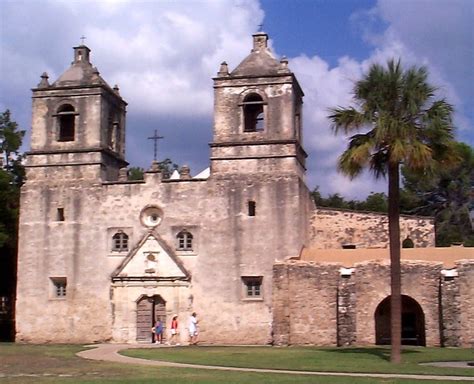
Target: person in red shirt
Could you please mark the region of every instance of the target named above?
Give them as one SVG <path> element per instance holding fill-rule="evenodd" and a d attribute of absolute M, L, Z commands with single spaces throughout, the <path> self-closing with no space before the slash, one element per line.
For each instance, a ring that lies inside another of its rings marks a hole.
<path fill-rule="evenodd" d="M 176 315 L 174 315 L 171 322 L 171 335 L 169 343 L 172 344 L 174 339 L 175 341 L 176 335 L 178 335 L 178 316 Z M 179 345 L 179 343 L 176 343 L 176 345 Z"/>

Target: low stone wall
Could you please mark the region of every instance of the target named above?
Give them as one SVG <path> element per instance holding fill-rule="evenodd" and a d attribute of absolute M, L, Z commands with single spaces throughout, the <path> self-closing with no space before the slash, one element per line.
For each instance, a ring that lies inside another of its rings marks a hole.
<path fill-rule="evenodd" d="M 389 243 L 388 234 L 388 218 L 386 214 L 378 213 L 331 209 L 329 208 L 317 208 L 314 212 L 311 221 L 311 247 L 330 249 L 340 249 L 345 245 L 354 245 L 358 248 L 387 248 Z M 433 247 L 435 244 L 435 238 L 434 219 L 429 217 L 413 216 L 402 215 L 400 219 L 401 242 L 408 237 L 413 241 L 415 247 Z"/>
<path fill-rule="evenodd" d="M 459 276 L 454 278 L 458 280 L 459 290 L 459 296 L 460 314 L 459 318 L 460 322 L 460 346 L 467 347 L 474 347 L 474 259 L 463 260 L 456 263 L 456 270 Z"/>
<path fill-rule="evenodd" d="M 294 260 L 275 264 L 273 271 L 273 343 L 277 345 L 306 344 L 327 346 L 372 345 L 376 343 L 376 323 L 375 314 L 382 301 L 390 296 L 390 264 L 386 261 L 368 261 L 354 264 L 353 268 L 345 268 L 341 263 L 323 263 Z M 474 259 L 457 261 L 455 269 L 445 270 L 441 262 L 417 261 L 402 261 L 402 295 L 421 309 L 418 321 L 422 321 L 424 334 L 417 340 L 429 346 L 471 346 L 474 340 Z M 390 327 L 388 317 L 385 329 Z"/>
<path fill-rule="evenodd" d="M 274 287 L 273 300 L 273 343 L 277 345 L 295 344 L 300 345 L 308 344 L 312 345 L 333 346 L 337 345 L 337 294 L 340 264 L 322 264 L 298 262 L 276 263 L 273 270 Z"/>

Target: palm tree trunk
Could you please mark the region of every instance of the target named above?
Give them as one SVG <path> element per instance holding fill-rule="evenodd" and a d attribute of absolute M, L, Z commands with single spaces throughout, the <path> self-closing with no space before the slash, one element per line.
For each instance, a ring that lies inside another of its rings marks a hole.
<path fill-rule="evenodd" d="M 400 237 L 399 214 L 400 216 L 399 201 L 400 196 L 399 187 L 399 163 L 389 163 L 388 170 L 388 209 L 389 233 L 391 270 L 391 363 L 401 363 L 401 274 L 400 251 Z"/>

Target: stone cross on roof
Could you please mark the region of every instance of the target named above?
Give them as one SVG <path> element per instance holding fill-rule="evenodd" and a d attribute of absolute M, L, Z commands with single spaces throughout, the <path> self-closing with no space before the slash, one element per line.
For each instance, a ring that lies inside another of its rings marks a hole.
<path fill-rule="evenodd" d="M 154 135 L 150 137 L 147 138 L 150 140 L 154 140 L 154 161 L 157 161 L 157 144 L 159 139 L 163 139 L 164 138 L 163 136 L 159 136 L 157 131 L 155 128 L 154 133 Z"/>

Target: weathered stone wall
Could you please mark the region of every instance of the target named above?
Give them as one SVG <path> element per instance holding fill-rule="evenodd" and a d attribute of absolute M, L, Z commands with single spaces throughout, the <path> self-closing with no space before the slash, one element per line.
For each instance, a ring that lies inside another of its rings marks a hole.
<path fill-rule="evenodd" d="M 376 343 L 375 315 L 377 308 L 382 301 L 390 296 L 390 272 L 389 263 L 373 261 L 355 264 L 352 270 L 341 268 L 341 264 L 290 261 L 275 264 L 273 274 L 274 293 L 272 306 L 273 316 L 273 342 L 278 345 L 297 344 L 336 345 L 372 345 Z M 460 262 L 457 268 L 461 271 L 458 280 L 440 287 L 442 264 L 435 262 L 422 262 L 404 261 L 402 265 L 402 294 L 413 300 L 421 307 L 426 346 L 441 346 L 442 334 L 446 335 L 444 345 L 469 345 L 472 335 L 472 274 L 474 269 L 472 262 Z M 460 319 L 458 325 L 452 323 L 456 318 Z M 460 297 L 451 302 L 456 295 Z"/>
<path fill-rule="evenodd" d="M 357 304 L 357 334 L 356 339 L 358 345 L 375 345 L 375 322 L 374 315 L 377 307 L 386 297 L 390 296 L 390 272 L 389 263 L 367 262 L 355 264 L 355 269 Z M 438 346 L 440 342 L 439 315 L 439 279 L 442 267 L 442 263 L 414 262 L 402 262 L 402 295 L 406 295 L 415 300 L 421 307 L 425 314 L 426 346 Z"/>
<path fill-rule="evenodd" d="M 334 264 L 320 264 L 300 262 L 291 262 L 284 264 L 277 264 L 274 268 L 274 294 L 272 306 L 273 310 L 273 343 L 279 345 L 295 344 L 300 345 L 308 344 L 313 345 L 337 345 L 337 289 L 339 278 L 339 271 L 340 265 Z"/>
<path fill-rule="evenodd" d="M 337 329 L 338 337 L 338 346 L 346 346 L 353 345 L 356 341 L 356 331 L 357 327 L 356 320 L 356 285 L 355 280 L 350 272 L 346 272 L 346 274 L 342 275 L 339 281 L 338 294 L 338 307 L 337 311 L 338 319 Z"/>
<path fill-rule="evenodd" d="M 344 245 L 352 244 L 359 248 L 387 248 L 389 243 L 388 234 L 388 218 L 386 214 L 367 212 L 362 212 L 332 209 L 326 208 L 317 208 L 313 214 L 311 224 L 311 246 L 315 248 L 340 249 Z M 415 247 L 433 247 L 435 243 L 434 234 L 434 218 L 413 216 L 407 216 L 401 215 L 400 222 L 401 240 L 410 237 L 414 243 Z"/>
<path fill-rule="evenodd" d="M 216 343 L 247 343 L 265 344 L 271 341 L 272 270 L 274 262 L 294 255 L 302 247 L 306 233 L 304 218 L 293 213 L 307 209 L 306 190 L 299 177 L 253 177 L 200 181 L 162 181 L 158 174 L 147 174 L 145 183 L 91 183 L 89 176 L 69 181 L 70 168 L 48 168 L 50 178 L 30 178 L 23 189 L 20 228 L 20 247 L 17 313 L 18 325 L 18 340 L 27 341 L 85 342 L 111 340 L 125 342 L 133 339 L 136 326 L 132 301 L 139 297 L 138 286 L 116 289 L 111 300 L 111 275 L 127 254 L 110 252 L 111 236 L 119 228 L 128 233 L 131 250 L 149 231 L 139 220 L 140 212 L 148 205 L 157 205 L 163 212 L 162 222 L 155 230 L 170 249 L 176 250 L 176 234 L 179 228 L 188 228 L 194 235 L 194 253 L 177 255 L 192 276 L 186 299 L 200 316 L 201 341 Z M 159 285 L 153 289 L 143 282 L 142 294 L 158 294 L 168 299 L 167 309 L 169 317 L 177 307 L 181 318 L 186 318 L 191 310 L 182 311 L 182 295 L 170 295 L 166 287 Z M 262 296 L 257 299 L 246 299 L 242 276 L 262 276 Z M 67 299 L 57 299 L 52 296 L 51 277 L 67 277 Z M 256 216 L 249 216 L 247 203 L 251 200 L 256 202 Z M 56 221 L 56 211 L 58 207 L 64 208 L 65 222 Z"/>
<path fill-rule="evenodd" d="M 464 347 L 474 347 L 474 259 L 462 260 L 455 264 L 459 277 L 457 278 L 459 286 L 460 310 L 460 344 Z"/>
<path fill-rule="evenodd" d="M 461 328 L 460 318 L 461 312 L 461 305 L 459 291 L 459 280 L 457 276 L 441 276 L 440 282 L 441 304 L 441 312 L 440 314 L 442 327 L 441 332 L 441 345 L 448 347 L 460 346 Z"/>

